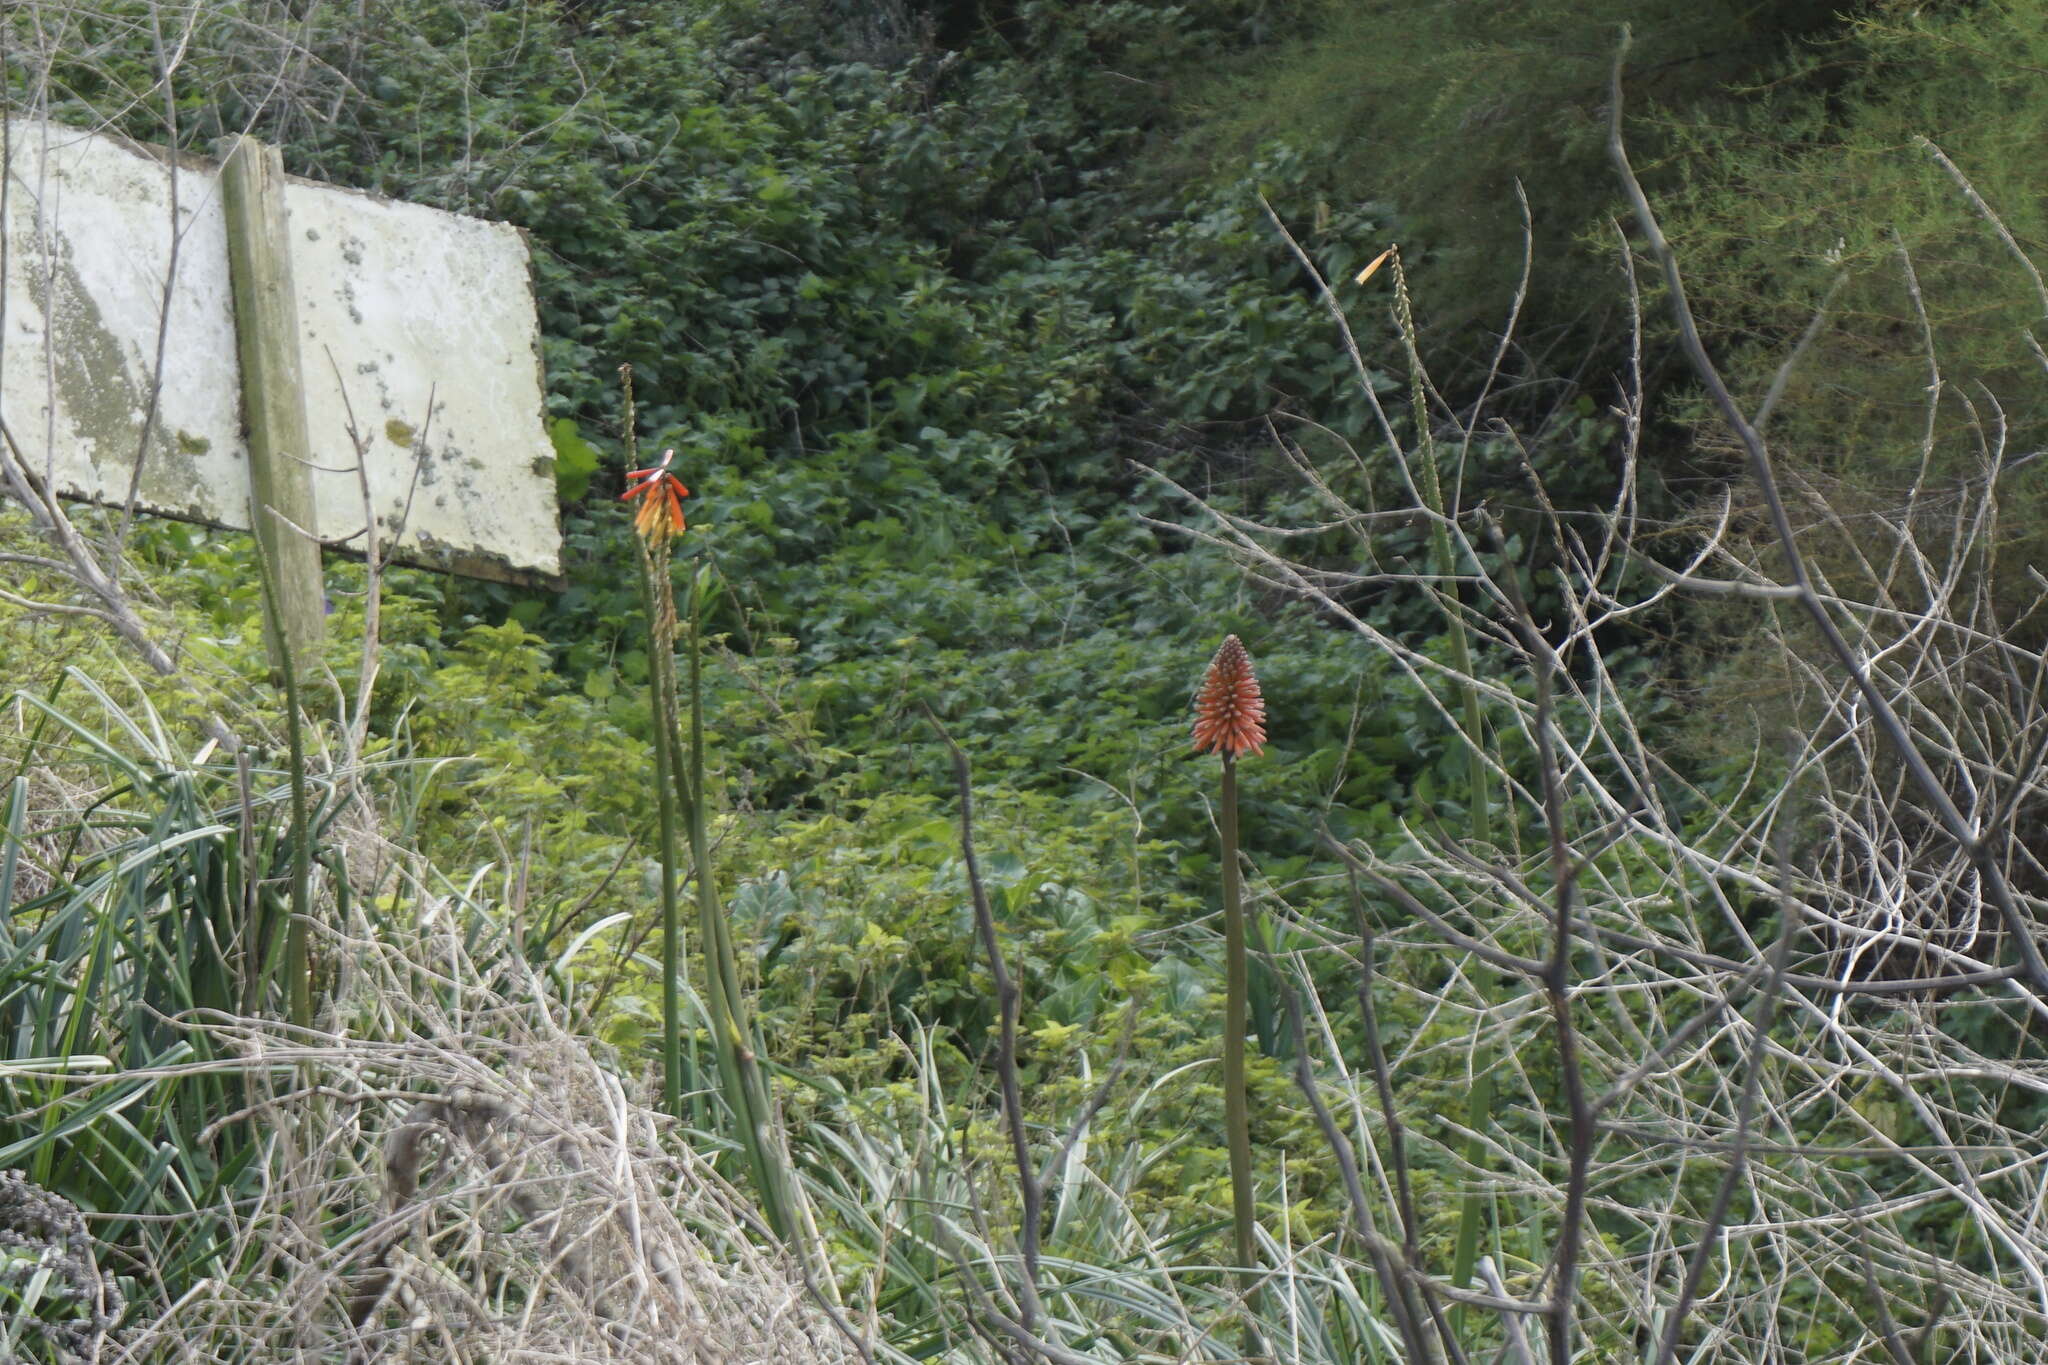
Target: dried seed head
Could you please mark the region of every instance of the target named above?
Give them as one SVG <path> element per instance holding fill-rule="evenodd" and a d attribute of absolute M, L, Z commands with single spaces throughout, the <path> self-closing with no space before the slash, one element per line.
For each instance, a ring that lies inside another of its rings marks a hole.
<path fill-rule="evenodd" d="M 1196 702 L 1197 715 L 1192 733 L 1197 752 L 1217 751 L 1232 758 L 1247 752 L 1258 753 L 1266 740 L 1263 699 L 1246 649 L 1234 634 L 1225 639 L 1207 670 Z"/>

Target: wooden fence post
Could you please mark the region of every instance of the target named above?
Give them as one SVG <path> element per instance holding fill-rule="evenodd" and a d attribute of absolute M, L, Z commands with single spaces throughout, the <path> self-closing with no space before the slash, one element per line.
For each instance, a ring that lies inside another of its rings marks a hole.
<path fill-rule="evenodd" d="M 312 490 L 311 450 L 306 413 L 280 151 L 246 135 L 221 141 L 221 180 L 250 472 L 253 529 L 270 567 L 284 639 L 270 638 L 273 660 L 286 649 L 299 677 L 310 678 L 324 632 L 325 596 Z"/>

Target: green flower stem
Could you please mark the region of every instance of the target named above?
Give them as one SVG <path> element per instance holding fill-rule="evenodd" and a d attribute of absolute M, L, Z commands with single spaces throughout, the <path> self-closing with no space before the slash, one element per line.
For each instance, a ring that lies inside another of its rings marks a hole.
<path fill-rule="evenodd" d="M 1230 1160 L 1236 1260 L 1248 1292 L 1256 1277 L 1255 1211 L 1246 1078 L 1246 1037 L 1248 1025 L 1248 971 L 1245 916 L 1239 865 L 1236 760 L 1228 751 L 1223 754 L 1219 822 L 1222 842 L 1226 969 L 1226 1015 L 1223 1049 L 1226 1131 Z"/>
<path fill-rule="evenodd" d="M 777 1235 L 790 1242 L 797 1232 L 791 1183 L 774 1136 L 772 1100 L 760 1061 L 760 1039 L 747 1016 L 729 924 L 719 903 L 708 835 L 702 704 L 701 614 L 705 587 L 711 571 L 705 567 L 693 575 L 685 646 L 688 660 L 689 738 L 687 761 L 673 769 L 674 789 L 689 839 L 699 925 L 700 951 L 705 955 L 706 1003 L 721 1087 L 753 1174 L 764 1217 Z M 676 713 L 673 651 L 657 650 L 657 669 L 665 679 L 669 702 L 662 723 L 674 742 Z M 665 619 L 675 621 L 671 594 Z M 672 592 L 666 579 L 658 586 Z"/>
<path fill-rule="evenodd" d="M 662 1028 L 664 1109 L 673 1116 L 682 1117 L 684 1088 L 679 978 L 684 965 L 677 886 L 680 862 L 677 842 L 673 739 L 674 700 L 664 687 L 664 670 L 657 666 L 649 671 L 650 702 L 653 710 L 660 869 L 660 896 L 662 919 Z M 657 567 L 645 542 L 637 542 L 642 568 L 643 602 L 658 658 L 664 649 L 658 611 Z"/>

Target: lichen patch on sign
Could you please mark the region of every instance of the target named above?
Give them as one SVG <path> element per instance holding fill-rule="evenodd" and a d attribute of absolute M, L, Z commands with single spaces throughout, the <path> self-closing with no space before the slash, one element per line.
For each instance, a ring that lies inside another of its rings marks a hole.
<path fill-rule="evenodd" d="M 174 169 L 124 143 L 49 124 L 17 122 L 11 129 L 12 171 L 7 208 L 6 328 L 0 336 L 0 417 L 32 466 L 62 494 L 124 504 L 141 455 L 139 502 L 147 509 L 190 519 L 247 525 L 248 474 L 240 427 L 235 335 L 227 290 L 225 230 L 210 176 L 187 168 Z M 179 234 L 176 273 L 171 275 L 173 175 Z M 165 277 L 174 279 L 166 316 Z"/>

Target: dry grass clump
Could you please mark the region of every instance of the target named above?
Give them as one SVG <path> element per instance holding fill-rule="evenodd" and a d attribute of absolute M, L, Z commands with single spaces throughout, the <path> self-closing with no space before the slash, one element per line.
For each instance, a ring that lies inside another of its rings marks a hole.
<path fill-rule="evenodd" d="M 836 1362 L 860 1353 L 807 1294 L 800 1271 L 757 1239 L 758 1217 L 704 1157 L 662 1132 L 669 1123 L 563 1025 L 545 987 L 513 953 L 474 954 L 444 916 L 432 931 L 334 934 L 324 943 L 326 960 L 350 964 L 315 1031 L 254 1017 L 210 1017 L 194 1027 L 243 1079 L 249 1105 L 214 1121 L 210 1135 L 247 1124 L 265 1148 L 262 1193 L 233 1212 L 234 1239 L 217 1257 L 222 1273 L 195 1285 L 135 1332 L 128 1358 L 290 1361 Z"/>

